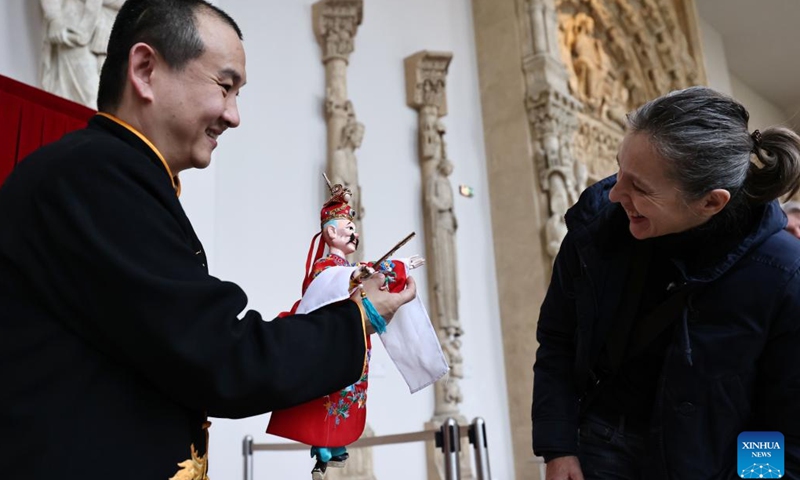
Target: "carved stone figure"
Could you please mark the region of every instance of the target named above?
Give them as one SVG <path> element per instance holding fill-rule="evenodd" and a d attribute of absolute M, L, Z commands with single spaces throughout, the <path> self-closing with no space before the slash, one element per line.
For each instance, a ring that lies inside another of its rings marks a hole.
<path fill-rule="evenodd" d="M 364 211 L 358 179 L 358 167 L 354 151 L 360 147 L 364 133 L 364 125 L 356 120 L 353 106 L 347 95 L 347 68 L 350 56 L 354 50 L 354 41 L 357 30 L 363 19 L 363 0 L 320 0 L 312 5 L 312 13 L 315 36 L 321 48 L 326 78 L 325 114 L 327 126 L 327 164 L 326 169 L 332 182 L 342 184 L 352 191 L 353 197 L 351 203 L 356 211 L 355 222 L 357 229 L 361 230 Z M 363 248 L 347 259 L 354 262 L 362 260 Z"/>
<path fill-rule="evenodd" d="M 531 23 L 533 46 L 533 51 L 534 55 L 547 53 L 554 54 L 558 53 L 556 25 L 558 20 L 550 21 L 555 14 L 554 10 L 547 0 L 536 0 L 528 3 L 529 14 L 531 19 Z"/>
<path fill-rule="evenodd" d="M 442 389 L 444 402 L 455 407 L 454 410 L 457 411 L 457 405 L 463 401 L 463 397 L 460 388 L 459 380 L 464 378 L 463 369 L 463 358 L 461 352 L 461 342 L 460 337 L 462 333 L 461 329 L 456 327 L 448 327 L 439 330 L 438 334 L 443 351 L 451 368 L 449 377 L 443 381 Z"/>
<path fill-rule="evenodd" d="M 600 40 L 595 38 L 594 21 L 591 17 L 580 12 L 575 18 L 575 23 L 573 29 L 573 41 L 571 48 L 574 60 L 573 64 L 579 87 L 580 96 L 583 101 L 593 107 L 599 107 L 605 94 L 604 87 L 604 82 L 611 68 L 610 60 Z"/>
<path fill-rule="evenodd" d="M 439 328 L 460 328 L 458 312 L 458 298 L 455 233 L 457 228 L 457 221 L 453 211 L 453 191 L 448 176 L 452 173 L 453 165 L 446 157 L 441 159 L 435 171 L 427 181 L 428 186 L 425 188 L 427 208 L 431 209 L 431 243 L 433 250 L 430 255 L 433 261 L 432 272 L 434 276 L 433 289 Z"/>
<path fill-rule="evenodd" d="M 575 186 L 577 194 L 578 198 L 582 193 L 588 186 L 588 170 L 584 162 L 580 161 L 576 159 L 573 165 L 573 171 L 575 178 Z"/>
<path fill-rule="evenodd" d="M 630 96 L 628 89 L 621 80 L 614 80 L 612 84 L 610 93 L 603 104 L 601 114 L 601 118 L 606 118 L 617 125 L 624 130 L 627 124 L 627 115 Z"/>
<path fill-rule="evenodd" d="M 559 14 L 559 41 L 560 57 L 564 65 L 568 75 L 568 84 L 570 91 L 573 95 L 578 95 L 579 90 L 578 79 L 574 67 L 572 55 L 572 48 L 574 32 L 574 16 L 565 14 Z"/>
<path fill-rule="evenodd" d="M 358 229 L 365 212 L 361 200 L 361 188 L 358 182 L 358 167 L 355 152 L 361 145 L 365 129 L 364 125 L 357 121 L 352 105 L 348 100 L 345 109 L 348 113 L 347 123 L 342 129 L 339 145 L 331 156 L 330 169 L 330 178 L 333 184 L 341 184 L 352 192 L 351 204 L 356 210 L 355 224 Z"/>
<path fill-rule="evenodd" d="M 420 155 L 422 163 L 432 162 L 436 165 L 441 158 L 442 144 L 441 146 L 442 138 L 439 132 L 439 122 L 435 107 L 421 110 L 419 120 Z"/>
<path fill-rule="evenodd" d="M 90 107 L 96 108 L 99 75 L 106 56 L 106 47 L 114 19 L 124 0 L 40 0 L 44 16 L 45 31 L 41 75 L 42 89 Z"/>
<path fill-rule="evenodd" d="M 549 255 L 554 259 L 560 248 L 561 243 L 567 232 L 567 228 L 564 217 L 571 203 L 567 179 L 562 172 L 556 170 L 550 173 L 547 181 L 549 189 L 549 202 L 550 214 L 545 226 L 546 248 Z"/>
<path fill-rule="evenodd" d="M 557 135 L 555 132 L 548 132 L 544 134 L 542 141 L 546 163 L 546 166 L 551 167 L 561 166 L 563 162 L 561 158 L 561 144 Z"/>
<path fill-rule="evenodd" d="M 434 413 L 431 421 L 426 423 L 426 430 L 438 429 L 447 417 L 453 417 L 463 424 L 467 421 L 459 412 L 459 404 L 463 399 L 459 381 L 463 376 L 463 359 L 460 351 L 462 330 L 458 310 L 457 264 L 455 234 L 457 229 L 452 186 L 448 178 L 454 168 L 447 156 L 444 123 L 439 119 L 447 113 L 446 84 L 447 69 L 452 58 L 452 52 L 419 51 L 405 59 L 406 95 L 407 105 L 419 111 L 419 153 L 422 173 L 423 203 L 428 270 L 428 282 L 431 316 L 444 353 L 450 366 L 450 376 L 436 383 Z M 444 479 L 443 457 L 432 442 L 427 442 L 428 479 Z M 463 441 L 459 459 L 461 478 L 465 480 L 473 479 L 469 445 Z"/>

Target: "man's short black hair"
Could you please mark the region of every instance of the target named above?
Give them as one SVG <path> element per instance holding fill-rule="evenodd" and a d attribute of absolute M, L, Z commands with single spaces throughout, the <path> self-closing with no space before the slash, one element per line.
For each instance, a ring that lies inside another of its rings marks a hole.
<path fill-rule="evenodd" d="M 128 0 L 121 8 L 117 16 L 112 29 L 107 50 L 107 56 L 100 75 L 98 98 L 98 110 L 112 112 L 119 106 L 124 88 L 130 50 L 134 44 L 141 42 L 146 43 L 152 47 L 164 58 L 167 65 L 176 70 L 180 70 L 191 60 L 199 57 L 205 48 L 196 26 L 196 12 L 201 11 L 215 15 L 233 28 L 239 38 L 243 38 L 242 33 L 235 21 L 224 11 L 204 0 Z"/>

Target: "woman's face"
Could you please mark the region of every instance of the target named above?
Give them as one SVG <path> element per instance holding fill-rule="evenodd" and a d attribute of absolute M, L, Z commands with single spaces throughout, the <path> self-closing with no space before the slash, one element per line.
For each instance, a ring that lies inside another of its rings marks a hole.
<path fill-rule="evenodd" d="M 700 207 L 705 200 L 686 201 L 676 181 L 668 175 L 669 162 L 658 154 L 650 143 L 649 136 L 644 133 L 628 133 L 623 140 L 617 158 L 619 167 L 616 184 L 609 193 L 610 201 L 621 204 L 628 216 L 630 232 L 637 239 L 651 238 L 687 230 L 706 222 L 711 217 Z"/>

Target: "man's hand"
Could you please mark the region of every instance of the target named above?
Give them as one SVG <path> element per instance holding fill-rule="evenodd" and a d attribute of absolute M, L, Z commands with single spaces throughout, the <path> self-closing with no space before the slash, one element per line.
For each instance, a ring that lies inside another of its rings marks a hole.
<path fill-rule="evenodd" d="M 364 281 L 361 288 L 357 288 L 351 296 L 351 299 L 361 304 L 362 300 L 361 294 L 362 288 L 367 297 L 380 315 L 382 316 L 388 325 L 396 312 L 401 306 L 414 299 L 416 295 L 416 283 L 412 277 L 407 277 L 405 290 L 397 293 L 392 293 L 387 290 L 382 290 L 381 288 L 385 280 L 385 275 L 379 272 L 377 272 Z M 372 326 L 368 324 L 368 333 L 373 333 Z"/>
<path fill-rule="evenodd" d="M 577 456 L 565 456 L 550 460 L 546 465 L 546 480 L 584 480 L 579 461 Z"/>

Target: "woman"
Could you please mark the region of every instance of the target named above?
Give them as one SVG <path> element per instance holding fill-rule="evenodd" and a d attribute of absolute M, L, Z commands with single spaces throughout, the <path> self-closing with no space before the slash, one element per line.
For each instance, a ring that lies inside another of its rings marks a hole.
<path fill-rule="evenodd" d="M 618 153 L 619 173 L 588 188 L 566 216 L 568 232 L 556 259 L 552 280 L 540 313 L 532 411 L 534 452 L 547 460 L 547 480 L 618 479 L 698 479 L 737 478 L 737 436 L 743 431 L 781 431 L 785 437 L 786 472 L 800 476 L 800 244 L 783 229 L 787 220 L 775 198 L 795 191 L 800 171 L 800 137 L 783 127 L 749 133 L 747 111 L 737 102 L 710 89 L 696 86 L 655 99 L 628 116 L 629 128 Z"/>

